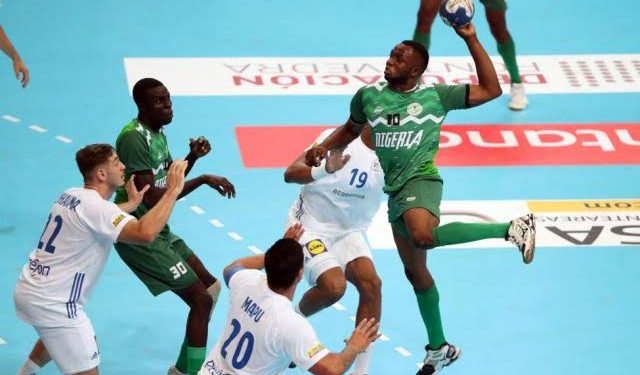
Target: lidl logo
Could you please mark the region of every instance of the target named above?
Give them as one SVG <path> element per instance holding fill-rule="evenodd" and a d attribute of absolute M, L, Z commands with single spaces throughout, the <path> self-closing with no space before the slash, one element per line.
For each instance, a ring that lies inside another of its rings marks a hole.
<path fill-rule="evenodd" d="M 318 239 L 314 239 L 306 244 L 307 249 L 309 253 L 313 256 L 319 255 L 320 254 L 326 251 L 326 247 L 322 241 Z"/>

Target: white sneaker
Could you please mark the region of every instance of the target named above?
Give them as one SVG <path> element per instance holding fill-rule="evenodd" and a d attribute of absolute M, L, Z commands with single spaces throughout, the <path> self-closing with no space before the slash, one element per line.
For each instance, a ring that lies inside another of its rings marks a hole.
<path fill-rule="evenodd" d="M 187 375 L 187 374 L 180 372 L 175 366 L 171 366 L 168 370 L 167 375 Z"/>
<path fill-rule="evenodd" d="M 535 251 L 535 219 L 534 214 L 530 213 L 517 219 L 512 220 L 509 228 L 507 240 L 517 246 L 522 255 L 523 262 L 528 265 L 533 259 Z"/>
<path fill-rule="evenodd" d="M 439 373 L 442 368 L 449 365 L 458 359 L 461 354 L 461 350 L 453 345 L 445 343 L 438 349 L 432 349 L 427 346 L 425 347 L 426 355 L 422 368 L 418 371 L 416 375 L 435 375 Z"/>
<path fill-rule="evenodd" d="M 509 108 L 512 110 L 525 110 L 528 106 L 528 100 L 526 97 L 524 84 L 520 83 L 511 83 L 510 97 Z"/>

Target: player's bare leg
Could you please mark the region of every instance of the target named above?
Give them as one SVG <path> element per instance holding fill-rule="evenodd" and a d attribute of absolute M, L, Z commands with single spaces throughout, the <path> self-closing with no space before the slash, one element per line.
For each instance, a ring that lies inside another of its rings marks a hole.
<path fill-rule="evenodd" d="M 428 51 L 430 44 L 430 38 L 431 28 L 438 11 L 440 1 L 436 0 L 421 0 L 417 16 L 416 28 L 415 28 L 413 40 L 423 44 Z"/>
<path fill-rule="evenodd" d="M 17 375 L 28 375 L 37 373 L 44 366 L 52 360 L 46 348 L 41 340 L 39 339 L 34 346 L 28 358 L 21 368 L 18 370 Z"/>
<path fill-rule="evenodd" d="M 316 285 L 308 290 L 303 296 L 298 306 L 301 313 L 305 316 L 310 316 L 340 300 L 344 294 L 346 289 L 346 282 L 345 275 L 339 267 L 335 267 L 329 269 L 321 274 L 316 281 Z"/>
<path fill-rule="evenodd" d="M 191 268 L 196 274 L 209 293 L 212 297 L 212 303 L 211 314 L 215 308 L 217 302 L 221 287 L 220 281 L 215 278 L 206 268 L 200 260 L 195 254 L 192 254 L 186 261 Z"/>
<path fill-rule="evenodd" d="M 200 260 L 195 254 L 192 254 L 186 261 L 189 266 L 195 273 L 202 284 L 206 289 L 207 293 L 211 296 L 212 300 L 211 307 L 209 314 L 209 318 L 210 318 L 217 302 L 221 287 L 220 281 L 215 278 L 206 268 Z M 167 373 L 169 375 L 183 375 L 186 370 L 188 353 L 187 350 L 190 345 L 187 342 L 187 338 L 185 338 L 175 366 L 170 367 Z"/>
<path fill-rule="evenodd" d="M 379 323 L 381 312 L 381 288 L 382 282 L 378 276 L 372 260 L 366 257 L 360 257 L 348 263 L 345 271 L 346 279 L 355 286 L 359 293 L 359 303 L 356 315 L 356 325 L 361 320 L 365 318 L 375 318 Z"/>
<path fill-rule="evenodd" d="M 208 324 L 213 303 L 213 299 L 201 281 L 198 280 L 188 287 L 175 293 L 183 299 L 190 308 L 189 314 L 187 320 L 185 339 L 181 352 L 175 367 L 182 373 L 191 374 L 195 374 L 200 368 L 206 355 L 206 348 L 208 332 Z"/>
<path fill-rule="evenodd" d="M 381 309 L 381 287 L 382 283 L 376 271 L 372 260 L 366 257 L 359 257 L 348 263 L 346 267 L 345 273 L 347 280 L 355 286 L 359 293 L 359 302 L 356 317 L 356 326 L 362 319 L 374 317 L 380 323 Z M 354 363 L 354 369 L 352 374 L 357 375 L 367 374 L 372 352 L 372 344 L 368 347 L 366 352 L 359 354 Z"/>

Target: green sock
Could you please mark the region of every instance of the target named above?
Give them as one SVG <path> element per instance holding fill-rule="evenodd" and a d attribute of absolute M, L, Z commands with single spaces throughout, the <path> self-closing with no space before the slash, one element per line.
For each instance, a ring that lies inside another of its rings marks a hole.
<path fill-rule="evenodd" d="M 440 314 L 439 305 L 439 294 L 435 284 L 430 288 L 423 291 L 416 291 L 416 296 L 422 319 L 427 329 L 430 348 L 436 349 L 446 342 L 444 335 Z"/>
<path fill-rule="evenodd" d="M 512 38 L 509 37 L 508 41 L 502 44 L 498 43 L 497 47 L 499 53 L 502 57 L 510 76 L 512 83 L 522 83 L 520 76 L 519 71 L 516 60 L 516 51 L 515 44 Z"/>
<path fill-rule="evenodd" d="M 187 358 L 187 374 L 192 375 L 197 375 L 204 362 L 206 355 L 206 347 L 196 347 L 186 346 Z"/>
<path fill-rule="evenodd" d="M 471 242 L 483 239 L 494 238 L 499 238 L 506 239 L 510 223 L 471 223 L 453 222 L 433 229 L 433 239 L 434 247 Z"/>
<path fill-rule="evenodd" d="M 421 44 L 428 50 L 430 46 L 430 33 L 421 33 L 416 30 L 415 29 L 413 37 L 413 40 Z"/>
<path fill-rule="evenodd" d="M 185 338 L 182 344 L 178 359 L 177 360 L 175 366 L 177 370 L 183 373 L 187 373 L 187 343 L 186 338 Z"/>

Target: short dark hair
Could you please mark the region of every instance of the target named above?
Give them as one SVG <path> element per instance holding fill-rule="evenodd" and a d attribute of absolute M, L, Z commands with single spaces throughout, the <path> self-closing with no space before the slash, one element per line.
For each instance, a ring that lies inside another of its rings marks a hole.
<path fill-rule="evenodd" d="M 143 78 L 136 82 L 133 88 L 132 93 L 134 101 L 138 107 L 139 107 L 142 102 L 147 91 L 154 88 L 159 86 L 163 86 L 162 82 L 154 78 Z"/>
<path fill-rule="evenodd" d="M 280 290 L 288 288 L 293 285 L 300 271 L 303 267 L 303 255 L 301 246 L 296 240 L 284 238 L 277 241 L 267 250 L 264 261 L 267 276 L 267 280 L 269 287 L 276 290 Z"/>
<path fill-rule="evenodd" d="M 423 69 L 422 74 L 425 71 L 428 65 L 429 59 L 429 55 L 428 51 L 425 47 L 425 46 L 418 42 L 411 40 L 405 40 L 400 43 L 410 46 L 411 47 L 412 47 L 417 54 L 422 57 L 423 65 L 422 64 Z"/>
<path fill-rule="evenodd" d="M 97 166 L 108 161 L 108 160 L 114 152 L 114 148 L 109 144 L 91 144 L 82 148 L 76 152 L 76 161 L 79 169 L 84 179 L 87 179 Z"/>

